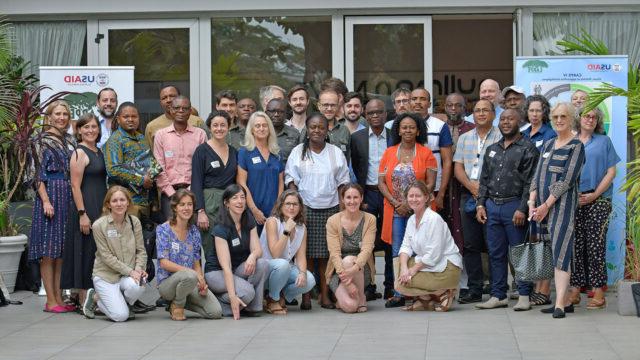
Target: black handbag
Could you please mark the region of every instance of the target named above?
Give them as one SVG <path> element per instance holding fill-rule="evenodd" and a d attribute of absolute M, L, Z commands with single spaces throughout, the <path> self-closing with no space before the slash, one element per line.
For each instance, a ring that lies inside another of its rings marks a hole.
<path fill-rule="evenodd" d="M 554 270 L 552 256 L 551 242 L 541 237 L 538 238 L 539 241 L 531 242 L 530 230 L 532 225 L 529 225 L 525 237 L 524 243 L 509 248 L 510 259 L 514 269 L 516 280 L 525 281 L 529 281 L 544 280 L 553 278 Z"/>

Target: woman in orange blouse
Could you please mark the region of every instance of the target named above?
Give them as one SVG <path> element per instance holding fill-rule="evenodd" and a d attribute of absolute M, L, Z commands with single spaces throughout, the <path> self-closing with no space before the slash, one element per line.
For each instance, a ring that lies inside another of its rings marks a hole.
<path fill-rule="evenodd" d="M 380 161 L 379 174 L 379 188 L 384 198 L 384 205 L 383 224 L 381 236 L 382 240 L 392 245 L 392 256 L 397 258 L 411 211 L 404 196 L 405 190 L 416 180 L 424 181 L 430 190 L 433 190 L 437 173 L 437 162 L 431 150 L 423 145 L 427 140 L 426 122 L 416 114 L 407 113 L 398 115 L 393 124 L 391 131 L 391 140 L 392 146 L 386 149 Z M 404 300 L 397 291 L 386 303 L 385 307 L 398 307 L 404 305 Z"/>

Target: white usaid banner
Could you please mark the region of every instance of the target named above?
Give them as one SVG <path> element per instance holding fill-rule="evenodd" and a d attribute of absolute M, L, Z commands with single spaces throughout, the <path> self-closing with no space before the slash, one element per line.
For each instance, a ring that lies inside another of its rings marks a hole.
<path fill-rule="evenodd" d="M 45 100 L 59 92 L 65 91 L 75 93 L 66 95 L 63 99 L 69 103 L 71 110 L 71 119 L 77 119 L 83 114 L 95 109 L 97 94 L 103 88 L 112 88 L 116 91 L 118 98 L 118 104 L 127 101 L 134 102 L 134 66 L 40 66 L 40 84 L 50 87 L 50 89 L 44 89 L 41 94 L 41 99 Z"/>

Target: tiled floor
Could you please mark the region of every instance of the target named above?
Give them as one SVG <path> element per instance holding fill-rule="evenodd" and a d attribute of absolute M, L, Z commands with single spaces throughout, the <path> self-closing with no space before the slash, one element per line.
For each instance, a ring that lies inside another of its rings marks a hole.
<path fill-rule="evenodd" d="M 181 359 L 403 359 L 640 359 L 640 318 L 618 316 L 615 307 L 615 293 L 608 294 L 611 305 L 604 311 L 586 311 L 582 305 L 565 319 L 557 320 L 536 310 L 517 313 L 511 309 L 475 310 L 472 305 L 456 305 L 450 313 L 406 312 L 397 309 L 385 309 L 382 300 L 369 302 L 369 313 L 349 315 L 333 310 L 325 310 L 316 305 L 310 313 L 293 309 L 284 317 L 266 315 L 256 318 L 209 320 L 197 319 L 195 314 L 184 322 L 173 322 L 162 308 L 140 316 L 132 321 L 116 324 L 102 318 L 88 320 L 77 314 L 52 315 L 41 311 L 45 300 L 26 292 L 18 292 L 12 298 L 24 300 L 24 305 L 0 308 L 0 359 L 20 360 L 51 359 Z"/>

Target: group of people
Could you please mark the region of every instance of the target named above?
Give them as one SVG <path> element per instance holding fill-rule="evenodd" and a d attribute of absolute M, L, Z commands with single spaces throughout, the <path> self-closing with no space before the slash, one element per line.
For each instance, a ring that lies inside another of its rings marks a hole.
<path fill-rule="evenodd" d="M 39 172 L 35 177 L 36 193 L 28 259 L 39 262 L 47 298 L 44 311 L 59 313 L 77 310 L 92 319 L 98 310 L 115 322 L 156 307 L 139 301 L 153 277 L 173 321 L 186 320 L 185 308 L 207 318 L 254 316 L 263 311 L 283 316 L 301 295 L 300 310 L 312 309 L 311 296 L 318 294 L 320 307 L 351 313 L 367 312 L 367 301 L 385 296 L 386 306 L 414 310 L 449 311 L 460 288 L 459 301 L 484 309 L 508 306 L 508 248 L 531 238 L 552 242 L 555 268 L 556 302 L 548 311 L 558 318 L 572 311 L 583 287 L 592 287 L 593 295 L 586 308 L 605 307 L 604 243 L 611 206 L 611 184 L 619 158 L 604 131 L 602 112 L 596 109 L 582 116 L 572 103 L 558 103 L 552 108 L 541 95 L 528 96 L 515 85 L 500 91 L 498 83 L 488 78 L 480 86 L 480 99 L 466 119 L 465 98 L 457 92 L 446 97 L 445 114 L 429 114 L 431 96 L 425 88 L 395 90 L 391 96 L 394 116 L 381 98 L 365 100 L 336 77 L 323 81 L 314 113 L 309 90 L 300 84 L 287 91 L 275 85 L 260 88 L 259 105 L 251 98 L 238 99 L 231 90 L 217 93 L 215 108 L 203 122 L 175 85 L 160 89 L 160 103 L 165 113 L 141 128 L 139 110 L 131 101 L 118 104 L 116 91 L 104 87 L 97 96 L 97 112 L 83 115 L 71 126 L 69 106 L 63 101 L 53 102 L 46 110 L 43 146 L 39 147 Z M 532 283 L 517 281 L 517 312 L 550 303 L 549 280 Z M 376 292 L 374 251 L 384 251 L 384 295 Z M 489 255 L 491 297 L 481 304 L 485 279 L 481 255 L 486 249 Z M 77 306 L 63 301 L 61 289 L 78 289 Z"/>

